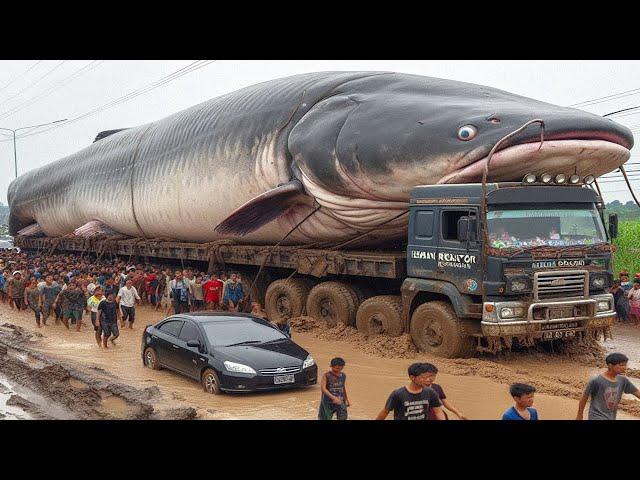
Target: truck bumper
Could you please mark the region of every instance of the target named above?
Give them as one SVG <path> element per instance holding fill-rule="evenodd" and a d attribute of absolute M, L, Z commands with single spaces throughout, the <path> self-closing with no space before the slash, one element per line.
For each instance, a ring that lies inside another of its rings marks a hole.
<path fill-rule="evenodd" d="M 505 337 L 526 335 L 534 338 L 545 339 L 561 338 L 572 332 L 602 329 L 612 326 L 616 316 L 612 294 L 602 294 L 583 299 L 557 301 L 517 302 L 484 302 L 483 307 L 482 332 L 485 337 Z"/>

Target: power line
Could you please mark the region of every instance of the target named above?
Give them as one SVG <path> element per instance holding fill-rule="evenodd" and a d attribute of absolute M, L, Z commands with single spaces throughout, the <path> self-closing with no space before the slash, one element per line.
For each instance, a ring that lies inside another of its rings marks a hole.
<path fill-rule="evenodd" d="M 6 84 L 2 87 L 1 86 L 0 91 L 4 90 L 13 83 L 19 78 L 23 77 L 30 71 L 42 62 L 43 61 L 38 61 L 33 64 L 25 71 L 21 74 L 19 74 L 15 76 Z"/>
<path fill-rule="evenodd" d="M 0 102 L 0 106 L 15 98 L 28 89 L 34 86 L 52 73 L 66 62 L 66 60 L 62 61 L 46 73 L 40 77 L 35 81 L 31 83 L 21 90 L 15 94 Z"/>
<path fill-rule="evenodd" d="M 92 61 L 82 67 L 60 81 L 56 83 L 44 91 L 32 98 L 27 100 L 0 114 L 0 119 L 2 119 L 12 115 L 17 112 L 32 105 L 38 101 L 50 96 L 53 92 L 65 86 L 101 65 L 105 61 Z"/>
<path fill-rule="evenodd" d="M 575 104 L 569 105 L 570 107 L 583 106 L 588 106 L 622 98 L 629 96 L 636 95 L 640 93 L 640 88 L 634 89 L 605 96 L 583 101 Z"/>
<path fill-rule="evenodd" d="M 88 112 L 46 129 L 23 135 L 17 138 L 23 138 L 44 133 L 95 115 L 103 111 L 113 107 L 156 89 L 181 77 L 215 62 L 215 60 L 209 61 L 196 61 L 158 80 L 131 92 L 125 95 L 93 109 Z"/>

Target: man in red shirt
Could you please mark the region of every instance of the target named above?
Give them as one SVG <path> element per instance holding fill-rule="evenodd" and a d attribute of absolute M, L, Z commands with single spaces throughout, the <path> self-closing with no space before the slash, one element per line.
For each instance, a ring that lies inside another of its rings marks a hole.
<path fill-rule="evenodd" d="M 204 297 L 206 304 L 208 310 L 220 310 L 220 304 L 224 283 L 219 279 L 217 274 L 213 273 L 210 280 L 209 280 L 203 285 Z"/>
<path fill-rule="evenodd" d="M 155 306 L 157 301 L 156 294 L 157 287 L 158 285 L 157 276 L 155 272 L 155 269 L 151 269 L 149 273 L 145 276 L 144 281 L 145 288 L 148 300 L 150 304 Z"/>

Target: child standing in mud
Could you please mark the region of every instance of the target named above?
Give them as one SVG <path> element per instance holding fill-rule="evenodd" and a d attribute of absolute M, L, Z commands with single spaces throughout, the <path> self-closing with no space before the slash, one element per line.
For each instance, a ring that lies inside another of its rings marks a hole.
<path fill-rule="evenodd" d="M 118 311 L 118 307 L 114 299 L 114 294 L 110 293 L 106 299 L 98 304 L 97 324 L 102 332 L 102 345 L 104 348 L 108 348 L 108 340 L 115 346 L 115 340 L 119 337 L 118 320 L 119 315 Z"/>
<path fill-rule="evenodd" d="M 350 407 L 346 389 L 346 376 L 342 371 L 346 363 L 343 358 L 337 357 L 331 360 L 330 365 L 330 370 L 324 373 L 321 379 L 321 398 L 318 416 L 318 420 L 331 420 L 335 413 L 337 420 L 348 420 L 347 407 Z"/>
<path fill-rule="evenodd" d="M 624 374 L 627 368 L 628 358 L 624 354 L 618 353 L 612 353 L 606 357 L 607 370 L 589 381 L 579 402 L 578 411 L 576 418 L 578 420 L 583 420 L 584 409 L 588 400 L 590 399 L 590 405 L 588 413 L 588 420 L 615 420 L 619 403 L 623 393 L 632 394 L 640 399 L 640 391 Z"/>
<path fill-rule="evenodd" d="M 427 386 L 433 383 L 434 373 L 437 369 L 433 365 L 426 363 L 414 363 L 408 367 L 408 374 L 410 381 L 408 385 L 393 391 L 390 395 L 385 405 L 376 418 L 376 420 L 385 420 L 390 412 L 394 411 L 394 420 L 430 420 L 429 413 L 429 409 L 433 410 L 436 420 L 445 420 L 444 412 L 442 410 L 442 404 L 436 392 L 431 388 Z"/>
<path fill-rule="evenodd" d="M 510 393 L 514 400 L 515 405 L 506 411 L 502 416 L 502 420 L 539 420 L 538 413 L 536 409 L 532 407 L 534 401 L 535 387 L 527 384 L 519 383 L 513 383 L 510 388 Z"/>

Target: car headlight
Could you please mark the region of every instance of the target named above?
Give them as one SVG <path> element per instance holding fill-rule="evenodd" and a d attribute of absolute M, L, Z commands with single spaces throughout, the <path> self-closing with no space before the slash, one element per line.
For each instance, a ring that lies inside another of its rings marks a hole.
<path fill-rule="evenodd" d="M 524 308 L 522 307 L 505 307 L 501 308 L 500 313 L 501 318 L 520 318 L 524 316 Z"/>
<path fill-rule="evenodd" d="M 303 369 L 305 369 L 315 365 L 315 362 L 312 356 L 311 355 L 307 355 L 309 356 L 304 360 L 303 365 Z"/>
<path fill-rule="evenodd" d="M 249 366 L 242 364 L 237 363 L 228 361 L 224 361 L 224 365 L 227 370 L 231 372 L 243 373 L 252 374 L 256 374 L 255 370 Z"/>
<path fill-rule="evenodd" d="M 601 275 L 596 275 L 598 276 L 592 276 L 591 281 L 591 285 L 593 288 L 600 289 L 604 288 L 607 282 L 607 278 L 605 276 Z"/>
<path fill-rule="evenodd" d="M 526 279 L 512 279 L 509 284 L 509 289 L 511 292 L 518 293 L 526 292 L 531 290 L 530 282 Z"/>
<path fill-rule="evenodd" d="M 600 313 L 602 311 L 606 311 L 610 310 L 610 303 L 608 300 L 604 300 L 602 301 L 598 301 L 597 304 L 597 309 Z"/>

